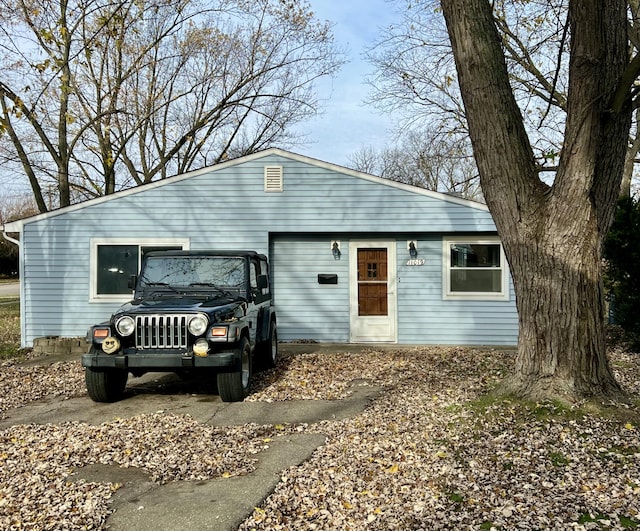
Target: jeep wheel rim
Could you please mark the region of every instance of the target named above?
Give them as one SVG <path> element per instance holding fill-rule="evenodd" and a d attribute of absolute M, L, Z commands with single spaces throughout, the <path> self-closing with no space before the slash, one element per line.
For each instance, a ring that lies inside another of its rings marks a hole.
<path fill-rule="evenodd" d="M 277 338 L 275 331 L 272 335 L 271 348 L 271 359 L 274 366 L 277 360 L 277 349 L 278 351 Z"/>
<path fill-rule="evenodd" d="M 250 349 L 248 345 L 242 350 L 242 385 L 243 389 L 247 388 L 249 384 L 250 368 Z"/>

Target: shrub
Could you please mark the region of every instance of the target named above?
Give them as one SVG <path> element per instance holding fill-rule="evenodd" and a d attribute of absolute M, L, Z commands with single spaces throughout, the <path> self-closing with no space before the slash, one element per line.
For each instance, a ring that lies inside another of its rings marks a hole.
<path fill-rule="evenodd" d="M 640 349 L 640 200 L 631 197 L 621 199 L 618 204 L 614 222 L 605 242 L 604 254 L 605 260 L 605 268 L 604 281 L 611 307 L 610 313 L 613 323 L 621 326 L 624 331 L 626 338 L 634 349 Z"/>

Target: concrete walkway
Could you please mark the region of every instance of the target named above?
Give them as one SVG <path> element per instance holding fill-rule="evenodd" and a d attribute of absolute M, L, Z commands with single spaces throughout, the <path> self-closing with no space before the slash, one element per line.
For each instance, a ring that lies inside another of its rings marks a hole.
<path fill-rule="evenodd" d="M 6 283 L 0 283 L 0 299 L 5 298 L 12 298 L 19 297 L 20 292 L 19 283 L 17 282 L 8 282 Z"/>
<path fill-rule="evenodd" d="M 146 473 L 139 469 L 97 464 L 77 469 L 68 479 L 118 483 L 123 486 L 114 493 L 112 501 L 113 514 L 106 521 L 109 531 L 193 530 L 204 531 L 234 531 L 273 490 L 280 480 L 283 471 L 304 462 L 326 441 L 323 434 L 299 433 L 273 438 L 268 448 L 255 455 L 257 461 L 255 470 L 245 476 L 198 481 L 176 481 L 161 485 L 152 481 Z M 7 418 L 0 420 L 0 430 L 15 424 L 38 424 L 76 421 L 97 424 L 117 417 L 123 418 L 161 410 L 170 413 L 188 414 L 198 422 L 216 426 L 232 426 L 250 423 L 265 424 L 294 424 L 343 419 L 359 414 L 383 389 L 356 381 L 352 383 L 352 394 L 344 400 L 296 400 L 270 403 L 254 402 L 223 403 L 216 395 L 198 395 L 187 391 L 190 385 L 171 374 L 151 373 L 140 378 L 130 378 L 126 399 L 115 403 L 92 403 L 87 396 L 65 400 L 47 399 L 7 411 Z M 346 345 L 297 345 L 287 351 L 330 351 Z M 71 357 L 49 356 L 24 363 L 24 365 L 45 364 Z"/>

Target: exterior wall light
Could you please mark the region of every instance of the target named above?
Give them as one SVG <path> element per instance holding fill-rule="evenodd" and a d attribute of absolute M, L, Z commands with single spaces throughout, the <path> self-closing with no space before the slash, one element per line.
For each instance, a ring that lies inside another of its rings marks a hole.
<path fill-rule="evenodd" d="M 331 242 L 331 246 L 332 254 L 334 258 L 334 260 L 340 260 L 341 256 L 340 245 L 340 241 L 336 240 L 335 240 Z"/>
<path fill-rule="evenodd" d="M 417 245 L 415 241 L 408 241 L 408 247 L 410 258 L 413 259 L 417 258 L 418 254 Z"/>

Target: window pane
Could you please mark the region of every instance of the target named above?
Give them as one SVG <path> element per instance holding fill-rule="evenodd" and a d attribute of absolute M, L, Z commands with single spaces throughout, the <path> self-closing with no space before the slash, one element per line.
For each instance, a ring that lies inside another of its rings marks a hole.
<path fill-rule="evenodd" d="M 502 270 L 457 270 L 455 269 L 451 271 L 451 292 L 487 292 L 500 293 L 502 290 Z"/>
<path fill-rule="evenodd" d="M 250 265 L 250 287 L 253 289 L 257 289 L 257 274 L 256 270 L 258 266 L 258 262 L 252 262 Z"/>
<path fill-rule="evenodd" d="M 500 267 L 500 244 L 467 244 L 457 243 L 451 245 L 451 267 Z"/>
<path fill-rule="evenodd" d="M 129 294 L 131 290 L 128 286 L 128 282 L 131 275 L 137 274 L 138 270 L 138 245 L 98 245 L 97 250 L 98 271 L 97 274 L 97 294 Z"/>

